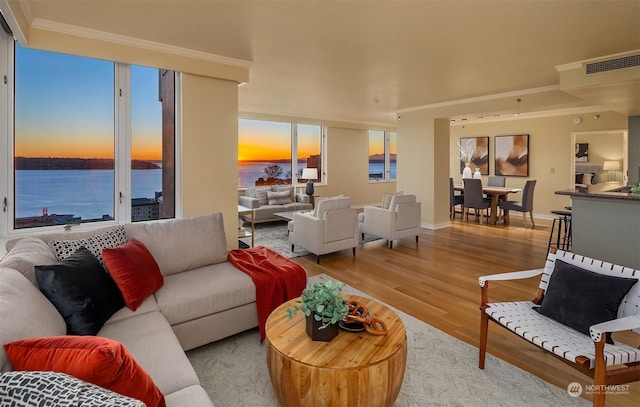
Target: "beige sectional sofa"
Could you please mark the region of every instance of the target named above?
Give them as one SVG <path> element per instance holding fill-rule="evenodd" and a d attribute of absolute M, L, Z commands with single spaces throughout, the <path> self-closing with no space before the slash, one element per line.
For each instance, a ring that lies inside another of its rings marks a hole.
<path fill-rule="evenodd" d="M 130 224 L 124 226 L 127 239 L 136 238 L 144 244 L 157 262 L 165 280 L 162 287 L 146 299 L 135 312 L 126 307 L 118 310 L 96 334 L 122 343 L 153 380 L 165 397 L 167 406 L 213 406 L 212 402 L 200 385 L 199 380 L 183 351 L 203 345 L 257 326 L 258 320 L 255 299 L 255 287 L 250 277 L 228 262 L 222 214 L 215 214 L 193 218 Z M 3 344 L 25 338 L 66 335 L 65 321 L 57 310 L 38 288 L 34 273 L 34 265 L 51 264 L 57 260 L 46 241 L 79 239 L 102 234 L 111 228 L 102 228 L 97 230 L 82 232 L 67 232 L 7 241 L 7 253 L 0 262 L 0 339 Z M 13 369 L 3 349 L 0 347 L 0 368 L 3 373 Z"/>
<path fill-rule="evenodd" d="M 294 187 L 290 185 L 273 185 L 275 186 L 257 187 L 251 187 L 247 188 L 244 195 L 239 196 L 238 204 L 254 210 L 254 223 L 270 222 L 283 219 L 273 215 L 278 212 L 289 212 L 307 210 L 313 209 L 309 195 L 295 193 Z"/>

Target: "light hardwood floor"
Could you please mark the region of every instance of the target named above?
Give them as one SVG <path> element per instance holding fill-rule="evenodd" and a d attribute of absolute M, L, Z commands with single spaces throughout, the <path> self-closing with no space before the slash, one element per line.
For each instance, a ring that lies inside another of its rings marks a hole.
<path fill-rule="evenodd" d="M 413 237 L 394 242 L 393 249 L 387 248 L 383 239 L 358 246 L 355 258 L 349 250 L 323 256 L 319 265 L 315 264 L 315 255 L 293 259 L 306 269 L 309 275 L 324 273 L 395 307 L 471 345 L 478 346 L 480 289 L 477 278 L 482 275 L 544 267 L 551 222 L 542 220 L 536 222 L 536 229 L 525 228 L 521 217 L 513 216 L 510 226 L 478 224 L 470 217 L 469 223 L 456 219 L 451 227 L 434 231 L 423 229 L 417 246 Z M 503 328 L 490 323 L 488 352 L 533 374 L 561 388 L 566 388 L 569 383 L 576 382 L 586 385 L 592 383 L 591 379 Z M 537 278 L 491 284 L 489 301 L 531 300 L 538 285 Z M 611 407 L 640 406 L 640 382 L 629 385 L 629 394 L 607 395 L 606 406 Z M 590 401 L 590 396 L 582 396 Z"/>

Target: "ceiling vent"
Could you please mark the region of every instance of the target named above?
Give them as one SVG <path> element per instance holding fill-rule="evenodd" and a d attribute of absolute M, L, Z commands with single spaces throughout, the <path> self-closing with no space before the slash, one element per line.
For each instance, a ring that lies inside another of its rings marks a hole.
<path fill-rule="evenodd" d="M 633 55 L 631 56 L 623 57 L 609 60 L 586 64 L 586 74 L 590 74 L 603 72 L 627 68 L 640 66 L 640 55 Z"/>

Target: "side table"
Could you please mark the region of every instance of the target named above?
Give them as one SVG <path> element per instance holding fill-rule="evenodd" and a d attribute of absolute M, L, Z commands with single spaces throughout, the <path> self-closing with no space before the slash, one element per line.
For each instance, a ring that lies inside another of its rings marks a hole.
<path fill-rule="evenodd" d="M 305 316 L 300 312 L 289 321 L 284 310 L 292 306 L 299 298 L 286 302 L 271 313 L 266 324 L 267 365 L 274 390 L 281 405 L 286 407 L 331 406 L 381 406 L 388 407 L 393 406 L 400 390 L 405 373 L 407 350 L 406 332 L 403 322 L 392 310 L 377 301 L 353 295 L 344 295 L 348 298 L 353 298 L 365 305 L 373 316 L 384 321 L 388 331 L 386 336 L 374 336 L 364 331 L 355 333 L 341 330 L 331 342 L 312 341 L 305 332 Z"/>
<path fill-rule="evenodd" d="M 255 214 L 253 209 L 248 208 L 238 204 L 238 218 L 242 218 L 244 216 L 251 216 L 251 232 L 243 228 L 238 230 L 238 238 L 244 238 L 251 237 L 251 247 L 254 247 L 255 226 L 254 222 L 254 218 Z"/>

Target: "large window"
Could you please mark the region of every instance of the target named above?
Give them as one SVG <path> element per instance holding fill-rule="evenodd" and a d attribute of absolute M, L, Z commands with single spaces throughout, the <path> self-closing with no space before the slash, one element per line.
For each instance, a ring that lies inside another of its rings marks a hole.
<path fill-rule="evenodd" d="M 318 179 L 313 182 L 320 182 L 324 179 L 323 168 L 322 150 L 323 142 L 322 127 L 318 125 L 288 123 L 248 119 L 239 119 L 238 154 L 239 176 L 238 183 L 239 187 L 282 184 L 297 184 L 304 168 L 318 168 Z"/>
<path fill-rule="evenodd" d="M 392 180 L 396 180 L 397 143 L 397 133 L 377 130 L 369 130 L 369 181 Z"/>
<path fill-rule="evenodd" d="M 5 212 L 9 212 L 12 228 L 19 229 L 66 224 L 114 221 L 119 223 L 173 217 L 175 213 L 175 176 L 174 172 L 175 120 L 175 72 L 23 48 L 16 42 L 9 59 L 7 72 L 13 73 L 13 111 L 13 121 L 8 106 L 2 114 L 14 138 L 5 141 L 10 156 L 6 158 L 13 166 L 14 179 L 6 189 L 13 199 L 5 199 Z"/>

